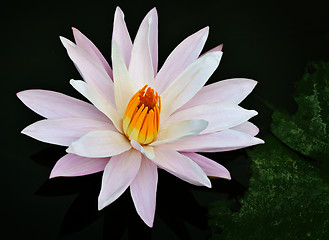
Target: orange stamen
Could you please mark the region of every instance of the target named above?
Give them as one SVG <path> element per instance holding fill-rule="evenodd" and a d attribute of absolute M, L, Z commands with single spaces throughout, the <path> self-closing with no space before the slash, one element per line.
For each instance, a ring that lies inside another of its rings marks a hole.
<path fill-rule="evenodd" d="M 133 96 L 129 102 L 124 116 L 123 123 L 123 130 L 126 136 L 131 140 L 133 139 L 141 144 L 148 144 L 152 142 L 158 133 L 160 120 L 161 102 L 160 95 L 151 88 L 146 85 L 141 89 Z"/>

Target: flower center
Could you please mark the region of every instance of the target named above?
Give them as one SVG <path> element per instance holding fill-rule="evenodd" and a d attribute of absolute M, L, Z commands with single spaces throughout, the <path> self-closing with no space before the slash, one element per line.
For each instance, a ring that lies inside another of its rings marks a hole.
<path fill-rule="evenodd" d="M 132 97 L 127 106 L 123 120 L 123 130 L 125 134 L 130 140 L 134 140 L 141 144 L 148 144 L 152 142 L 156 136 L 158 132 L 159 127 L 161 106 L 161 101 L 160 97 L 156 91 L 146 85 L 141 89 Z"/>

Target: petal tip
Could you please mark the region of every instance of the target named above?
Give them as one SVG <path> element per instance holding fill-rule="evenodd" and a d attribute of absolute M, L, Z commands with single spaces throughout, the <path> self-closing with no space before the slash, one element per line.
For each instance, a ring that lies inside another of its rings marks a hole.
<path fill-rule="evenodd" d="M 250 112 L 250 116 L 253 117 L 259 114 L 258 113 L 256 110 L 249 110 Z"/>
<path fill-rule="evenodd" d="M 22 92 L 25 92 L 23 91 L 19 91 L 21 92 L 17 92 L 16 95 L 19 99 L 20 98 L 22 94 Z"/>
<path fill-rule="evenodd" d="M 20 133 L 25 135 L 30 136 L 31 128 L 31 126 L 34 124 L 32 124 L 26 127 L 22 130 L 21 131 Z"/>
<path fill-rule="evenodd" d="M 118 11 L 122 12 L 122 10 L 118 5 L 116 8 L 116 11 Z"/>
<path fill-rule="evenodd" d="M 104 198 L 99 197 L 98 200 L 98 211 L 102 210 L 103 209 L 112 203 L 114 199 L 110 198 L 106 200 L 102 199 Z"/>
<path fill-rule="evenodd" d="M 211 182 L 208 176 L 204 173 L 204 177 L 198 181 L 200 184 L 208 188 L 211 188 L 212 186 Z"/>
<path fill-rule="evenodd" d="M 114 22 L 115 23 L 117 18 L 119 17 L 120 18 L 123 20 L 125 18 L 124 14 L 122 10 L 119 6 L 117 6 L 115 11 L 114 18 L 115 19 Z"/>
<path fill-rule="evenodd" d="M 258 81 L 252 79 L 248 79 L 252 88 L 252 91 L 258 83 Z"/>
<path fill-rule="evenodd" d="M 157 11 L 156 7 L 153 7 L 149 12 L 149 14 L 153 14 L 157 16 Z"/>
<path fill-rule="evenodd" d="M 24 91 L 21 91 L 16 93 L 17 98 L 21 100 L 23 102 L 24 102 L 23 99 L 27 97 L 28 97 L 26 93 L 28 92 L 26 92 L 27 90 Z"/>
<path fill-rule="evenodd" d="M 75 41 L 77 44 L 77 40 L 80 34 L 81 37 L 82 34 L 77 28 L 73 27 L 71 27 Z"/>
<path fill-rule="evenodd" d="M 143 220 L 146 225 L 151 228 L 153 228 L 153 221 L 154 223 L 153 219 L 149 221 L 147 221 Z"/>
<path fill-rule="evenodd" d="M 229 171 L 227 171 L 227 175 L 222 177 L 226 179 L 228 180 L 231 180 L 232 179 Z"/>
<path fill-rule="evenodd" d="M 33 96 L 33 93 L 37 93 L 35 92 L 39 90 L 22 90 L 24 91 L 20 91 L 16 93 L 16 96 L 23 102 L 28 99 L 30 99 L 31 95 Z"/>
<path fill-rule="evenodd" d="M 60 36 L 59 35 L 60 40 L 65 48 L 66 48 L 70 46 L 75 46 L 75 44 L 69 40 L 64 37 Z"/>
<path fill-rule="evenodd" d="M 52 169 L 50 175 L 49 174 L 49 179 L 57 178 L 59 177 L 68 176 L 62 173 L 64 172 L 61 172 L 58 168 L 58 164 L 59 160 Z"/>
<path fill-rule="evenodd" d="M 143 221 L 148 227 L 152 228 L 154 223 L 154 219 L 155 215 L 154 216 L 155 210 L 154 208 L 151 214 L 151 212 L 140 211 L 136 208 L 138 214 Z"/>
<path fill-rule="evenodd" d="M 61 41 L 65 48 L 66 42 L 66 38 L 65 38 L 61 36 L 59 36 L 60 41 Z"/>
<path fill-rule="evenodd" d="M 255 145 L 260 144 L 265 144 L 265 141 L 259 138 L 255 138 Z"/>
<path fill-rule="evenodd" d="M 52 172 L 54 171 L 52 171 L 49 176 L 49 179 L 54 179 L 52 178 L 58 177 Z"/>
<path fill-rule="evenodd" d="M 202 36 L 201 40 L 202 38 L 205 42 L 208 37 L 209 33 L 209 26 L 207 26 L 205 27 L 200 30 L 199 31 L 198 33 L 202 35 Z"/>
<path fill-rule="evenodd" d="M 102 190 L 100 194 L 98 197 L 98 211 L 100 211 L 105 208 L 105 207 L 109 205 L 107 202 L 109 201 L 104 200 L 104 199 L 101 194 L 102 194 Z"/>
<path fill-rule="evenodd" d="M 62 36 L 59 36 L 59 37 L 61 41 L 62 42 L 66 40 L 66 38 Z"/>
<path fill-rule="evenodd" d="M 212 186 L 211 182 L 207 176 L 207 179 L 205 183 L 203 183 L 206 187 L 211 188 L 212 188 Z"/>
<path fill-rule="evenodd" d="M 98 202 L 98 211 L 100 211 L 105 207 L 104 202 L 99 199 Z"/>
<path fill-rule="evenodd" d="M 77 82 L 80 80 L 70 79 L 69 83 L 71 83 L 69 84 L 75 88 L 77 86 Z"/>
<path fill-rule="evenodd" d="M 255 79 L 243 78 L 238 78 L 238 80 L 240 80 L 242 84 L 246 85 L 244 86 L 250 89 L 250 93 L 253 90 L 256 85 L 257 85 L 258 81 L 254 80 Z"/>
<path fill-rule="evenodd" d="M 215 60 L 216 64 L 219 64 L 220 61 L 223 53 L 222 51 L 214 51 L 210 52 L 203 56 L 205 61 L 207 61 L 207 60 L 212 58 L 213 59 Z"/>

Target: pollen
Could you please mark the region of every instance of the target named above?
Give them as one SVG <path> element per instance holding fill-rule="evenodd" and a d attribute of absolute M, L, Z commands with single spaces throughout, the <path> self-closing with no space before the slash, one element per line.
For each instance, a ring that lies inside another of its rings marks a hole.
<path fill-rule="evenodd" d="M 127 106 L 123 120 L 123 130 L 125 134 L 130 140 L 134 140 L 143 145 L 151 143 L 157 135 L 159 129 L 161 106 L 161 101 L 160 97 L 156 91 L 146 85 L 141 89 L 132 97 Z"/>

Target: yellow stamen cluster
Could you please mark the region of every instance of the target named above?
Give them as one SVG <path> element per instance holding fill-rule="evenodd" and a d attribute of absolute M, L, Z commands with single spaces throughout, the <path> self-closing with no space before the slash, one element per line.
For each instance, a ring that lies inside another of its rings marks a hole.
<path fill-rule="evenodd" d="M 152 142 L 156 136 L 158 132 L 160 120 L 161 102 L 160 95 L 151 88 L 146 85 L 141 89 L 132 97 L 127 106 L 123 120 L 123 130 L 125 134 L 130 140 L 134 140 L 141 144 L 148 144 Z"/>

